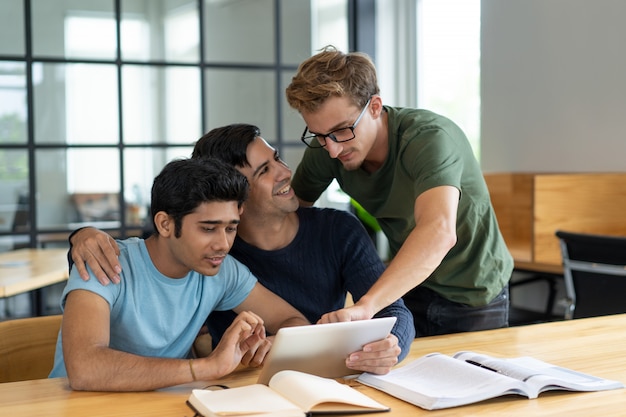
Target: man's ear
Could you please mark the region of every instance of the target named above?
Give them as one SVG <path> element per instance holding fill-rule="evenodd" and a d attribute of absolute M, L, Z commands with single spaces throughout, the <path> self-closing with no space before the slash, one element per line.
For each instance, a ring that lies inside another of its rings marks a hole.
<path fill-rule="evenodd" d="M 160 236 L 167 237 L 173 236 L 175 227 L 173 219 L 164 211 L 160 211 L 156 213 L 154 218 L 157 230 Z"/>
<path fill-rule="evenodd" d="M 382 99 L 380 95 L 373 95 L 371 99 L 369 107 L 373 118 L 377 118 L 382 114 L 383 110 L 383 104 Z"/>

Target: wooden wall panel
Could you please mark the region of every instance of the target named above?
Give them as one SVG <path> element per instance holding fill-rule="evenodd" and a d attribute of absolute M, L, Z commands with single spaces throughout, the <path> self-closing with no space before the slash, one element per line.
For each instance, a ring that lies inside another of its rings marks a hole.
<path fill-rule="evenodd" d="M 626 173 L 580 173 L 576 174 L 488 173 L 485 177 L 503 236 L 517 264 L 524 263 L 561 266 L 561 254 L 555 230 L 563 230 L 577 232 L 626 236 Z"/>
<path fill-rule="evenodd" d="M 557 229 L 574 232 L 626 236 L 626 174 L 557 174 L 553 175 L 536 175 L 535 180 L 535 200 L 534 211 L 535 237 L 533 259 L 537 262 L 555 264 L 561 264 L 560 248 L 554 234 Z"/>

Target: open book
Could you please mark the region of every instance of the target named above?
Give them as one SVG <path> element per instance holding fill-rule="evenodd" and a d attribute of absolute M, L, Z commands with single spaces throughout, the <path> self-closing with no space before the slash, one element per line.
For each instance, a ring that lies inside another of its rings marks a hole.
<path fill-rule="evenodd" d="M 186 403 L 198 414 L 205 417 L 224 416 L 283 416 L 294 417 L 317 413 L 360 413 L 389 411 L 389 407 L 384 406 L 351 387 L 340 383 L 335 380 L 291 370 L 285 370 L 277 373 L 270 379 L 269 386 L 261 384 L 256 384 L 216 391 L 194 389 Z"/>
<path fill-rule="evenodd" d="M 362 374 L 356 379 L 361 383 L 375 388 L 408 402 L 428 410 L 460 406 L 510 394 L 522 395 L 531 399 L 535 398 L 542 392 L 550 390 L 595 391 L 623 388 L 623 383 L 585 374 L 557 366 L 529 357 L 524 357 L 509 359 L 500 359 L 477 353 L 464 351 L 457 353 L 452 357 L 438 353 L 433 353 L 415 360 L 384 375 Z"/>

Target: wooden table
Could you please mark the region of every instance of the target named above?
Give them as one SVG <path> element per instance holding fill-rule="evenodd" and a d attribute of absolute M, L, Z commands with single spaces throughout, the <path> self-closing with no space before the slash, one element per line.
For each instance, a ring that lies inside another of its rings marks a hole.
<path fill-rule="evenodd" d="M 38 290 L 50 285 L 67 280 L 69 275 L 67 257 L 67 249 L 21 249 L 0 253 L 0 298 L 4 298 L 27 292 L 34 291 L 36 295 L 33 305 L 33 314 L 38 315 L 42 314 L 42 301 Z"/>
<path fill-rule="evenodd" d="M 626 314 L 598 318 L 549 323 L 486 331 L 422 338 L 414 340 L 407 362 L 432 352 L 451 354 L 461 350 L 472 350 L 502 357 L 513 357 L 527 355 L 558 365 L 606 378 L 626 382 Z M 185 402 L 192 388 L 198 388 L 211 383 L 225 384 L 232 387 L 256 382 L 257 370 L 243 369 L 222 380 L 183 385 L 153 392 L 131 393 L 75 392 L 69 389 L 65 379 L 48 379 L 0 384 L 0 414 L 8 416 L 152 416 L 193 416 Z M 564 392 L 549 392 L 532 401 L 520 396 L 507 396 L 463 407 L 432 411 L 426 411 L 376 390 L 350 380 L 350 385 L 379 401 L 391 407 L 391 412 L 380 416 L 472 416 L 551 416 L 555 415 L 580 416 L 623 416 L 626 403 L 626 389 L 586 393 Z"/>

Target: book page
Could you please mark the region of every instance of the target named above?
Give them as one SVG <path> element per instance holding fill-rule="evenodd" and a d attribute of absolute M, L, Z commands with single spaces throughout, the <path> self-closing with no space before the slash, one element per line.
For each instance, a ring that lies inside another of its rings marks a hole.
<path fill-rule="evenodd" d="M 261 384 L 256 384 L 240 387 L 215 391 L 194 389 L 188 400 L 195 409 L 206 417 L 223 415 L 234 416 L 247 416 L 267 414 L 274 416 L 305 416 L 305 413 L 296 405 L 268 387 Z"/>
<path fill-rule="evenodd" d="M 459 352 L 454 355 L 454 358 L 477 366 L 492 370 L 506 376 L 525 382 L 534 376 L 538 375 L 539 371 L 535 369 L 523 366 L 511 360 L 495 358 L 487 355 L 464 351 L 465 352 Z"/>
<path fill-rule="evenodd" d="M 279 371 L 272 377 L 269 383 L 270 388 L 288 398 L 302 409 L 306 411 L 319 411 L 334 412 L 365 410 L 388 410 L 389 408 L 347 385 L 339 383 L 335 380 L 292 370 Z"/>
<path fill-rule="evenodd" d="M 426 409 L 433 409 L 451 407 L 480 401 L 507 394 L 515 394 L 526 395 L 525 384 L 517 380 L 509 378 L 499 373 L 466 363 L 438 353 L 434 353 L 420 358 L 392 371 L 386 375 L 374 375 L 366 373 L 359 376 L 357 380 Z"/>
<path fill-rule="evenodd" d="M 620 382 L 608 380 L 550 364 L 531 357 L 523 357 L 507 359 L 501 359 L 482 354 L 470 352 L 459 352 L 453 356 L 459 360 L 474 362 L 495 370 L 504 375 L 524 381 L 529 387 L 529 394 L 535 398 L 539 393 L 548 390 L 563 389 L 581 391 L 593 391 L 618 388 L 623 386 Z"/>

